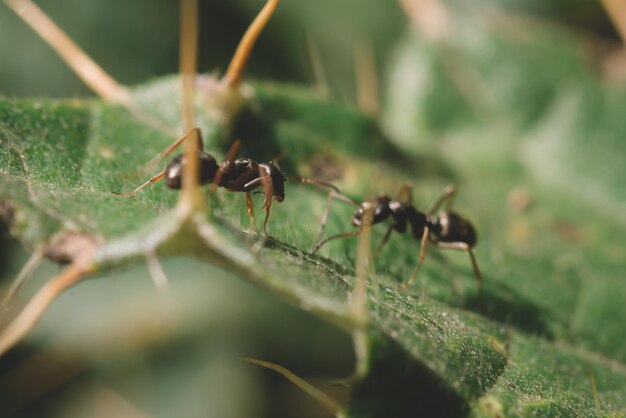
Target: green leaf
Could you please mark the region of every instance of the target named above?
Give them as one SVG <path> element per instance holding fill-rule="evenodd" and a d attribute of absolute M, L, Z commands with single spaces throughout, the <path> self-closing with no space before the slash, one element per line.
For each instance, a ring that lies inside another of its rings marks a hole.
<path fill-rule="evenodd" d="M 604 413 L 613 414 L 622 409 L 626 374 L 617 342 L 622 338 L 617 326 L 612 334 L 587 332 L 591 324 L 616 320 L 607 314 L 625 315 L 621 303 L 600 310 L 592 295 L 612 283 L 618 263 L 601 256 L 597 237 L 620 226 L 607 218 L 597 224 L 584 223 L 594 212 L 595 208 L 529 178 L 523 164 L 511 154 L 480 154 L 472 135 L 456 136 L 446 144 L 456 150 L 418 179 L 402 165 L 377 165 L 374 156 L 397 155 L 378 134 L 374 124 L 354 111 L 294 87 L 258 83 L 230 132 L 243 135 L 245 156 L 265 150 L 264 159 L 278 150 L 289 149 L 289 171 L 315 172 L 315 157 L 326 156 L 324 168 L 339 166 L 342 176 L 336 183 L 354 196 L 379 191 L 392 192 L 403 178 L 416 182 L 416 207 L 427 207 L 447 181 L 436 167 L 454 165 L 460 184 L 457 210 L 469 214 L 479 228 L 478 260 L 486 278 L 483 308 L 466 255 L 430 249 L 414 295 L 395 289 L 413 270 L 419 246 L 409 236 L 395 236 L 375 263 L 377 273 L 369 278 L 370 346 L 370 373 L 354 387 L 353 416 L 410 415 L 416 408 L 491 416 L 490 407 L 508 414 L 593 414 L 594 406 L 588 378 L 590 368 L 596 376 Z M 145 178 L 135 171 L 167 145 L 172 138 L 128 115 L 123 109 L 94 101 L 6 100 L 2 103 L 2 200 L 12 207 L 16 218 L 11 231 L 31 247 L 64 229 L 75 229 L 104 236 L 107 241 L 99 252 L 102 269 L 139 256 L 146 241 L 163 239 L 159 234 L 177 222 L 172 212 L 177 196 L 159 183 L 130 199 L 113 196 L 110 192 L 129 190 Z M 285 202 L 274 205 L 269 229 L 276 238 L 268 240 L 254 258 L 249 257 L 258 237 L 240 231 L 249 227 L 242 196 L 222 190 L 210 197 L 214 245 L 208 253 L 188 228 L 168 239 L 162 254 L 186 254 L 208 259 L 272 291 L 280 297 L 343 328 L 355 329 L 347 302 L 354 280 L 355 240 L 338 240 L 321 251 L 337 261 L 310 254 L 326 195 L 303 186 L 290 185 Z M 156 97 L 153 113 L 166 120 L 176 114 L 176 101 L 161 101 L 159 92 L 170 97 L 176 80 L 166 79 L 137 89 L 142 105 Z M 508 191 L 523 180 L 534 205 L 522 214 L 502 206 Z M 349 230 L 351 206 L 335 203 L 327 234 Z M 209 135 L 206 149 L 218 154 L 225 129 L 203 116 L 201 124 Z M 484 136 L 481 147 L 497 146 L 496 134 Z M 430 401 L 421 402 L 412 395 L 417 391 Z M 383 236 L 375 227 L 374 242 Z M 623 287 L 613 286 L 611 292 L 624 292 Z M 509 142 L 499 149 L 515 149 Z M 369 136 L 366 148 L 359 140 Z M 591 277 L 577 273 L 582 267 Z M 570 243 L 568 233 L 579 237 Z"/>
<path fill-rule="evenodd" d="M 417 208 L 428 208 L 446 184 L 453 182 L 460 186 L 455 209 L 471 218 L 480 233 L 476 253 L 486 281 L 481 299 L 466 254 L 429 249 L 417 283 L 410 291 L 400 292 L 396 285 L 407 280 L 415 267 L 420 245 L 412 236 L 393 236 L 368 277 L 368 373 L 352 386 L 351 416 L 414 416 L 417 411 L 430 416 L 617 416 L 626 412 L 626 355 L 623 351 L 626 286 L 623 281 L 624 190 L 621 186 L 624 124 L 620 114 L 625 96 L 621 88 L 602 86 L 589 71 L 570 36 L 559 31 L 534 28 L 522 34 L 471 28 L 447 45 L 432 45 L 410 34 L 399 47 L 389 78 L 385 131 L 410 153 L 397 151 L 373 122 L 354 109 L 295 86 L 257 82 L 236 116 L 207 104 L 201 87 L 196 112 L 208 151 L 221 158 L 233 138 L 243 139 L 242 154 L 264 162 L 285 151 L 290 153 L 281 163 L 286 172 L 332 181 L 356 200 L 378 193 L 394 194 L 405 180 L 413 181 Z M 31 249 L 69 230 L 101 236 L 105 241 L 96 254 L 100 274 L 130 262 L 142 262 L 145 253 L 157 247 L 161 256 L 185 255 L 207 260 L 261 287 L 304 312 L 310 312 L 351 333 L 360 330 L 349 303 L 355 280 L 356 239 L 336 240 L 315 256 L 311 253 L 326 200 L 325 193 L 296 184 L 288 185 L 286 201 L 273 206 L 269 229 L 274 238 L 265 240 L 250 230 L 243 196 L 221 190 L 208 196 L 207 225 L 180 218 L 174 210 L 178 195 L 158 183 L 129 198 L 111 194 L 131 190 L 154 173 L 145 165 L 174 139 L 149 120 L 137 118 L 122 108 L 94 100 L 6 99 L 0 100 L 0 207 L 11 214 L 11 232 Z M 134 88 L 134 98 L 153 119 L 179 131 L 179 79 L 167 76 Z M 485 97 L 460 91 L 449 72 L 451 62 L 469 64 L 460 74 L 477 78 Z M 335 202 L 325 234 L 350 231 L 351 205 Z M 596 379 L 601 410 L 596 410 L 590 375 Z M 382 239 L 385 227 L 374 227 L 374 245 Z M 408 83 L 406 74 L 420 75 Z"/>

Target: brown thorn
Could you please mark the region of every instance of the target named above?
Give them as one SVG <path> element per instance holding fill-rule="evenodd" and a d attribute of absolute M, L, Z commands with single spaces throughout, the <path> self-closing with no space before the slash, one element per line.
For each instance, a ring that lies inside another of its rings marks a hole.
<path fill-rule="evenodd" d="M 452 29 L 451 19 L 446 5 L 440 0 L 400 0 L 400 4 L 411 21 L 419 30 L 423 36 L 431 40 L 440 40 L 445 39 L 450 36 Z"/>
<path fill-rule="evenodd" d="M 373 117 L 379 114 L 380 110 L 380 103 L 378 83 L 378 76 L 374 54 L 371 44 L 361 45 L 356 49 L 355 65 L 355 69 L 357 85 L 357 100 L 358 108 L 366 115 Z"/>
<path fill-rule="evenodd" d="M 188 132 L 195 128 L 193 105 L 193 99 L 195 87 L 195 79 L 197 71 L 198 24 L 198 0 L 180 0 L 180 25 L 179 68 L 182 78 L 182 105 L 183 127 L 186 132 Z"/>
<path fill-rule="evenodd" d="M 245 32 L 238 46 L 226 72 L 222 80 L 225 85 L 230 88 L 236 88 L 240 85 L 245 67 L 254 46 L 262 31 L 270 19 L 281 0 L 268 0 L 265 5 Z"/>
<path fill-rule="evenodd" d="M 158 291 L 162 294 L 167 294 L 170 290 L 171 286 L 169 281 L 165 273 L 161 264 L 158 259 L 156 252 L 154 250 L 150 250 L 145 253 L 146 261 L 150 274 L 155 285 Z"/>
<path fill-rule="evenodd" d="M 334 416 L 344 416 L 344 407 L 335 400 L 314 386 L 307 382 L 284 367 L 273 363 L 251 358 L 240 358 L 244 361 L 272 370 L 280 374 L 321 404 L 326 410 Z"/>
<path fill-rule="evenodd" d="M 80 258 L 59 274 L 48 281 L 35 295 L 28 303 L 18 316 L 4 329 L 0 335 L 0 356 L 5 353 L 16 344 L 33 328 L 47 308 L 58 296 L 61 292 L 78 282 L 83 276 L 91 271 L 88 260 L 84 258 Z"/>
<path fill-rule="evenodd" d="M 318 47 L 310 34 L 306 38 L 306 49 L 309 60 L 315 90 L 322 96 L 327 96 L 330 91 L 327 78 L 322 61 L 320 52 Z"/>
<path fill-rule="evenodd" d="M 34 3 L 29 0 L 4 0 L 6 4 L 46 42 L 77 75 L 85 84 L 104 100 L 119 103 L 131 109 L 138 109 L 128 90 L 109 75 L 92 59 L 54 22 Z"/>
<path fill-rule="evenodd" d="M 622 0 L 601 0 L 601 3 L 621 38 L 624 45 L 626 45 L 626 3 Z"/>
<path fill-rule="evenodd" d="M 356 262 L 355 261 L 356 278 L 352 295 L 352 304 L 351 309 L 357 322 L 365 327 L 367 320 L 367 279 L 369 275 L 369 270 L 371 259 L 371 230 L 374 214 L 374 206 L 369 206 L 364 210 L 358 238 Z"/>
<path fill-rule="evenodd" d="M 44 256 L 45 250 L 43 247 L 38 247 L 24 265 L 9 288 L 0 304 L 0 311 L 7 310 L 14 299 L 16 294 L 22 286 L 32 275 L 36 269 L 40 266 Z"/>
<path fill-rule="evenodd" d="M 180 53 L 179 62 L 182 86 L 182 106 L 183 126 L 185 131 L 191 131 L 191 135 L 196 135 L 196 141 L 186 141 L 184 155 L 187 163 L 183 166 L 183 192 L 180 199 L 180 203 L 189 203 L 196 208 L 202 205 L 204 201 L 198 191 L 199 179 L 198 160 L 197 156 L 199 139 L 197 131 L 193 131 L 195 127 L 194 116 L 194 98 L 197 67 L 198 23 L 198 0 L 180 0 Z"/>

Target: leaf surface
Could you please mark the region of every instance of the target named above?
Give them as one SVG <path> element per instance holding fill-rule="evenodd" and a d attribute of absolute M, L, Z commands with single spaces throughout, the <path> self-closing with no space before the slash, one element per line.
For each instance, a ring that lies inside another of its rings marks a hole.
<path fill-rule="evenodd" d="M 411 416 L 417 410 L 480 416 L 588 416 L 596 414 L 589 376 L 590 369 L 597 381 L 603 415 L 624 414 L 626 385 L 626 356 L 622 350 L 626 287 L 621 281 L 623 220 L 600 203 L 563 186 L 568 178 L 605 186 L 594 191 L 619 206 L 624 202 L 617 187 L 618 167 L 595 171 L 582 162 L 591 157 L 583 135 L 570 142 L 570 121 L 581 121 L 581 127 L 596 131 L 607 124 L 580 117 L 591 111 L 581 103 L 569 107 L 553 97 L 567 97 L 556 91 L 528 100 L 546 111 L 538 112 L 518 104 L 504 105 L 493 126 L 471 121 L 458 96 L 437 95 L 437 88 L 448 89 L 444 82 L 426 95 L 409 97 L 428 109 L 445 108 L 462 116 L 450 124 L 441 115 L 409 132 L 434 148 L 427 159 L 413 148 L 407 155 L 392 147 L 373 122 L 352 109 L 293 86 L 256 82 L 240 113 L 230 121 L 198 97 L 198 117 L 207 150 L 221 157 L 234 137 L 243 139 L 242 154 L 264 162 L 286 150 L 285 172 L 330 180 L 355 199 L 382 192 L 393 195 L 405 180 L 413 181 L 416 208 L 428 208 L 446 184 L 456 182 L 459 188 L 455 209 L 471 218 L 479 231 L 478 262 L 486 277 L 482 301 L 466 254 L 430 248 L 416 286 L 404 293 L 396 285 L 407 280 L 415 266 L 420 245 L 410 236 L 394 236 L 375 263 L 376 271 L 368 277 L 369 374 L 354 386 L 351 416 Z M 306 312 L 311 312 L 350 332 L 356 328 L 348 303 L 354 285 L 355 239 L 336 240 L 321 250 L 321 255 L 311 254 L 326 199 L 325 192 L 297 184 L 287 186 L 285 202 L 273 206 L 269 229 L 274 238 L 265 241 L 250 231 L 243 196 L 222 190 L 207 196 L 209 225 L 201 233 L 211 237 L 211 245 L 203 244 L 188 224 L 181 225 L 173 210 L 178 195 L 158 183 L 133 197 L 121 198 L 111 193 L 131 190 L 152 174 L 144 165 L 174 139 L 146 121 L 138 120 L 121 108 L 96 101 L 4 100 L 0 103 L 0 199 L 12 214 L 11 232 L 32 249 L 64 230 L 77 230 L 105 237 L 97 256 L 102 271 L 142 257 L 146 250 L 158 244 L 161 255 L 185 255 L 206 259 L 257 284 Z M 136 88 L 136 100 L 156 118 L 176 130 L 178 123 L 177 78 L 163 78 Z M 325 234 L 350 231 L 351 205 L 336 202 Z M 624 146 L 608 134 L 596 159 L 615 158 Z M 590 94 L 612 110 L 614 101 L 594 84 Z M 543 168 L 568 166 L 561 179 L 545 175 Z M 438 50 L 421 45 L 417 57 L 437 59 Z M 620 128 L 617 112 L 599 113 Z M 384 227 L 374 228 L 373 244 L 382 239 Z M 554 141 L 540 140 L 552 130 L 563 137 L 549 135 Z M 404 135 L 391 132 L 400 144 Z M 485 73 L 486 82 L 493 82 L 493 74 Z M 514 77 L 512 85 L 527 83 Z M 258 213 L 261 199 L 255 195 Z"/>

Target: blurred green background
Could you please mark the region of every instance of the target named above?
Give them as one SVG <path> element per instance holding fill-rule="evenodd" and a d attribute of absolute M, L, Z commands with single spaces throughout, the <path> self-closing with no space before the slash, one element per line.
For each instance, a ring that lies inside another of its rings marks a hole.
<path fill-rule="evenodd" d="M 346 391 L 328 376 L 345 377 L 353 370 L 351 343 L 345 334 L 278 301 L 250 285 L 209 265 L 186 260 L 165 260 L 164 267 L 173 284 L 171 296 L 158 295 L 144 266 L 111 275 L 105 280 L 89 280 L 64 295 L 52 307 L 38 327 L 17 349 L 0 359 L 0 416 L 24 417 L 145 416 L 228 417 L 328 416 L 321 408 L 279 376 L 238 361 L 237 355 L 256 357 L 281 363 L 346 402 Z M 390 0 L 303 1 L 284 0 L 253 53 L 247 73 L 249 77 L 313 85 L 307 42 L 317 48 L 328 78 L 331 95 L 348 104 L 355 101 L 354 55 L 358 45 L 372 45 L 381 81 L 389 70 L 387 64 L 396 44 L 406 31 L 407 20 L 397 3 Z M 130 85 L 178 71 L 178 3 L 173 0 L 98 1 L 94 0 L 50 0 L 36 2 L 117 80 Z M 4 5 L 0 5 L 0 96 L 91 97 L 90 93 L 57 56 Z M 255 0 L 201 1 L 200 71 L 224 70 L 240 37 L 263 2 Z M 473 6 L 488 11 L 504 9 L 565 25 L 598 39 L 615 42 L 617 38 L 599 3 L 579 0 L 482 1 Z M 0 285 L 6 286 L 26 260 L 28 251 L 9 238 L 5 227 L 0 233 Z M 47 262 L 22 292 L 16 306 L 20 306 L 59 268 Z M 0 315 L 0 325 L 4 325 L 15 312 Z M 87 332 L 93 335 L 91 342 L 74 336 Z M 78 317 L 67 315 L 74 312 L 85 312 Z"/>

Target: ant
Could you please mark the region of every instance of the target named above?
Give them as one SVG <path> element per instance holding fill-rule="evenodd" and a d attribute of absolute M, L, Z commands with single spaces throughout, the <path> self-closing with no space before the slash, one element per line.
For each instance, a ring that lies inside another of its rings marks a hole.
<path fill-rule="evenodd" d="M 296 176 L 285 176 L 280 169 L 277 161 L 285 156 L 283 154 L 268 163 L 258 163 L 250 158 L 235 158 L 242 142 L 237 139 L 231 146 L 224 160 L 218 164 L 215 158 L 204 150 L 200 128 L 194 128 L 182 136 L 162 152 L 160 156 L 166 156 L 194 133 L 198 143 L 198 157 L 199 181 L 200 185 L 205 185 L 210 183 L 234 192 L 245 192 L 248 213 L 252 227 L 256 230 L 251 191 L 262 186 L 265 197 L 263 208 L 266 212 L 263 227 L 265 235 L 269 237 L 267 226 L 273 198 L 278 202 L 282 202 L 285 198 L 284 185 L 286 181 L 296 181 L 304 184 L 331 189 L 331 193 L 340 193 L 338 188 L 329 183 L 313 179 Z M 132 196 L 147 186 L 164 178 L 168 188 L 176 190 L 180 189 L 182 185 L 182 177 L 186 161 L 185 156 L 181 154 L 172 159 L 165 169 L 154 175 L 144 183 L 129 193 L 112 193 L 119 196 Z"/>
<path fill-rule="evenodd" d="M 400 190 L 396 201 L 385 194 L 363 202 L 359 206 L 353 216 L 352 225 L 361 228 L 357 231 L 338 234 L 327 238 L 319 242 L 313 249 L 314 254 L 318 249 L 333 239 L 357 236 L 361 235 L 365 213 L 371 213 L 371 224 L 376 224 L 382 222 L 391 217 L 393 221 L 373 256 L 377 256 L 388 241 L 392 232 L 405 233 L 410 225 L 412 236 L 421 240 L 421 245 L 418 264 L 409 280 L 400 287 L 405 288 L 411 285 L 415 280 L 425 257 L 426 248 L 429 241 L 441 248 L 462 250 L 468 252 L 476 279 L 482 289 L 482 277 L 472 250 L 477 241 L 477 235 L 473 226 L 466 218 L 451 210 L 452 205 L 457 188 L 451 185 L 446 187 L 435 203 L 427 213 L 420 212 L 412 204 L 411 184 L 407 183 Z M 447 200 L 446 210 L 434 215 L 435 211 Z M 337 196 L 330 196 L 328 202 L 327 211 L 328 212 L 332 198 Z M 322 230 L 327 217 L 327 213 L 322 218 Z"/>

